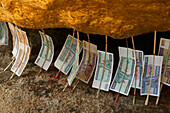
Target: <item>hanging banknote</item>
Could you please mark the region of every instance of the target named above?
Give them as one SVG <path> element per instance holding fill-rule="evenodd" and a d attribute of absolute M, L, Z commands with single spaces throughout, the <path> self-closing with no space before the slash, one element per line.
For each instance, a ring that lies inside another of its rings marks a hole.
<path fill-rule="evenodd" d="M 73 66 L 71 71 L 68 77 L 67 76 L 67 80 L 70 87 L 72 83 L 76 76 L 76 74 L 79 64 L 79 52 L 80 54 L 78 47 L 79 49 L 79 42 L 77 45 L 76 53 L 76 57 L 74 63 L 73 61 Z M 78 43 L 78 40 L 77 41 Z M 81 41 L 81 43 L 82 43 L 82 42 Z"/>
<path fill-rule="evenodd" d="M 14 57 L 16 57 L 19 49 L 19 41 L 18 30 L 15 26 L 14 28 L 14 25 L 8 22 L 8 25 L 12 34 L 13 44 L 13 48 L 12 53 Z"/>
<path fill-rule="evenodd" d="M 53 42 L 51 37 L 47 35 L 44 35 L 44 33 L 40 31 L 39 31 L 41 38 L 41 40 L 42 44 L 41 49 L 37 58 L 35 62 L 35 64 L 36 64 L 45 70 L 48 70 L 49 67 L 52 62 L 54 53 L 54 47 Z"/>
<path fill-rule="evenodd" d="M 26 66 L 26 65 L 28 62 L 30 54 L 30 47 L 26 45 L 22 44 L 24 43 L 19 42 L 19 46 L 20 46 L 18 53 L 16 57 L 16 59 L 11 69 L 11 71 L 17 75 L 17 76 L 21 76 L 22 73 Z"/>
<path fill-rule="evenodd" d="M 6 23 L 2 21 L 0 21 L 0 45 L 8 45 L 8 29 Z"/>
<path fill-rule="evenodd" d="M 62 72 L 67 75 L 69 71 L 73 65 L 73 64 L 75 60 L 76 53 L 77 47 L 77 39 L 70 35 L 69 34 L 64 45 L 59 55 L 54 64 L 54 66 L 60 70 L 60 68 Z M 79 42 L 79 52 L 81 52 L 82 48 L 82 44 L 80 40 Z M 69 52 L 69 53 L 68 57 L 67 57 L 65 62 L 64 63 L 65 57 L 66 57 L 68 52 Z M 72 46 L 71 44 L 72 42 Z M 71 45 L 71 49 L 70 47 Z M 63 67 L 61 66 L 63 65 Z M 62 70 L 61 68 L 62 67 Z"/>
<path fill-rule="evenodd" d="M 90 44 L 90 50 L 89 47 L 89 42 L 83 41 L 83 57 L 77 71 L 76 76 L 77 78 L 86 83 L 88 83 L 92 75 L 96 65 L 97 51 L 97 46 L 91 43 Z"/>
<path fill-rule="evenodd" d="M 30 50 L 31 52 L 29 45 L 27 36 L 25 31 L 23 31 L 20 29 L 16 28 L 17 34 L 18 40 L 19 38 L 19 43 L 18 47 L 19 47 L 17 51 L 16 59 L 11 69 L 11 71 L 17 75 L 17 76 L 21 76 L 21 75 L 27 64 L 30 56 Z"/>
<path fill-rule="evenodd" d="M 101 90 L 108 91 L 109 91 L 109 88 L 112 76 L 113 64 L 113 60 L 114 62 L 113 58 L 113 54 L 112 53 L 108 53 L 107 51 L 106 56 L 106 61 L 105 65 L 103 78 L 101 86 Z M 105 52 L 101 51 L 98 50 L 98 56 L 96 69 L 94 78 L 92 87 L 95 88 L 97 88 L 98 90 L 100 83 L 103 71 L 103 67 L 104 63 Z"/>
<path fill-rule="evenodd" d="M 153 73 L 151 85 L 150 91 L 150 95 L 155 96 L 159 96 L 160 85 L 161 73 L 162 67 L 163 57 L 161 56 L 155 56 L 155 60 L 154 64 Z M 141 95 L 147 95 L 148 93 L 150 82 L 151 75 L 152 71 L 153 59 L 153 55 L 145 55 L 144 58 L 144 72 L 142 78 L 142 84 L 141 91 Z"/>
<path fill-rule="evenodd" d="M 136 88 L 141 89 L 141 80 L 143 72 L 144 65 L 143 60 L 143 51 L 135 50 L 135 53 L 136 57 L 135 55 L 136 59 L 136 65 L 135 74 L 133 81 L 132 87 L 135 88 L 135 77 L 136 75 Z"/>
<path fill-rule="evenodd" d="M 160 42 L 159 51 L 159 56 L 163 56 L 163 62 L 162 73 L 163 75 L 165 63 L 167 58 L 168 49 L 170 48 L 170 44 L 169 46 L 170 42 L 170 39 L 167 39 L 161 38 Z M 169 55 L 167 64 L 166 71 L 164 76 L 162 76 L 162 78 L 161 82 L 169 86 L 170 86 L 170 49 L 169 51 Z"/>
<path fill-rule="evenodd" d="M 117 92 L 118 92 L 127 96 L 129 93 L 130 89 L 132 85 L 133 80 L 135 72 L 135 70 L 136 60 L 134 55 L 135 55 L 133 50 L 129 48 L 128 49 L 128 65 L 127 62 L 127 48 L 121 47 L 119 47 L 119 54 L 120 58 L 118 67 L 114 78 L 111 85 L 110 90 Z M 127 64 L 127 68 L 126 66 Z"/>

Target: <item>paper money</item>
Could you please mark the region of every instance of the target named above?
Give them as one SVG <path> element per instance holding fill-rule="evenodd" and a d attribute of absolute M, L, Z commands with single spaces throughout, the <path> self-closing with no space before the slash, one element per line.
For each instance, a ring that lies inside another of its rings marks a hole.
<path fill-rule="evenodd" d="M 112 53 L 108 53 L 107 51 L 106 56 L 106 62 L 104 72 L 103 78 L 101 86 L 101 90 L 108 91 L 109 91 L 109 88 L 112 76 L 113 64 L 113 60 L 114 62 L 113 58 L 113 54 Z M 101 51 L 98 50 L 98 56 L 96 69 L 94 78 L 92 87 L 95 88 L 97 88 L 98 90 L 100 83 L 101 79 L 103 70 L 104 60 L 105 52 Z"/>
<path fill-rule="evenodd" d="M 27 37 L 26 32 L 22 30 L 17 28 L 18 27 L 15 27 L 16 33 L 17 31 L 17 36 L 19 37 L 19 41 L 24 44 L 28 46 L 29 46 L 28 38 Z"/>
<path fill-rule="evenodd" d="M 41 49 L 37 58 L 35 62 L 35 64 L 39 66 L 45 70 L 49 70 L 48 69 L 52 62 L 54 53 L 54 47 L 53 42 L 51 37 L 47 35 L 45 37 L 44 32 L 43 34 L 40 30 L 39 32 L 41 37 L 42 44 Z"/>
<path fill-rule="evenodd" d="M 118 92 L 125 95 L 127 96 L 129 93 L 133 80 L 135 72 L 136 59 L 135 59 L 134 55 L 135 55 L 133 50 L 129 48 L 128 49 L 128 59 L 127 72 L 125 73 L 127 61 L 127 48 L 121 47 L 119 47 L 119 54 L 120 58 L 118 67 L 114 78 L 111 85 L 110 90 L 117 92 Z M 123 83 L 121 87 L 121 85 L 122 81 Z M 124 76 L 124 81 L 123 79 Z M 120 89 L 120 92 L 119 91 Z"/>
<path fill-rule="evenodd" d="M 161 38 L 160 42 L 159 51 L 159 56 L 163 56 L 163 60 L 162 73 L 163 75 L 164 69 L 164 68 L 167 56 L 168 51 L 170 44 L 169 46 L 170 39 Z M 165 74 L 164 77 L 162 74 L 162 78 L 161 82 L 162 82 L 166 85 L 170 86 L 170 55 L 169 53 L 168 61 Z"/>
<path fill-rule="evenodd" d="M 159 96 L 160 84 L 161 75 L 162 65 L 163 57 L 161 56 L 155 56 L 155 61 L 153 71 L 154 69 L 153 73 L 151 85 L 150 91 L 150 95 L 155 96 Z M 147 95 L 148 93 L 150 82 L 151 75 L 152 71 L 153 59 L 153 55 L 145 55 L 144 58 L 144 73 L 142 77 L 142 84 L 141 91 L 141 95 Z"/>
<path fill-rule="evenodd" d="M 16 57 L 18 53 L 19 47 L 19 43 L 20 39 L 18 38 L 21 36 L 18 36 L 18 30 L 20 30 L 15 27 L 14 26 L 14 25 L 8 22 L 8 25 L 12 34 L 13 44 L 13 48 L 12 53 L 14 57 Z"/>
<path fill-rule="evenodd" d="M 17 75 L 17 76 L 21 76 L 22 73 L 26 66 L 26 65 L 28 62 L 30 54 L 30 47 L 29 46 L 22 44 L 24 43 L 19 42 L 19 47 L 20 45 L 19 51 L 16 57 L 16 59 L 11 69 L 11 71 Z"/>
<path fill-rule="evenodd" d="M 76 76 L 76 73 L 78 69 L 79 65 L 79 58 L 78 56 L 78 61 L 75 60 L 73 64 L 72 70 L 71 71 L 67 79 L 69 86 L 71 85 Z"/>
<path fill-rule="evenodd" d="M 71 71 L 68 77 L 67 76 L 67 80 L 70 87 L 72 83 L 76 76 L 76 74 L 79 64 L 79 52 L 80 54 L 78 47 L 79 49 L 79 44 L 77 44 L 76 55 L 75 61 L 73 62 L 73 66 Z M 77 41 L 78 43 L 78 40 Z M 71 41 L 71 43 L 72 43 L 72 42 Z"/>
<path fill-rule="evenodd" d="M 59 55 L 54 64 L 54 66 L 60 70 L 61 69 L 61 73 L 62 72 L 67 75 L 69 71 L 73 65 L 73 64 L 75 60 L 76 53 L 77 47 L 77 39 L 70 35 L 69 34 L 64 45 Z M 82 48 L 82 44 L 80 40 L 79 42 L 79 52 L 81 52 Z M 69 54 L 68 57 L 67 56 L 65 63 L 64 61 L 66 56 L 68 52 L 69 52 Z M 63 65 L 62 70 L 61 67 L 62 65 Z M 71 44 L 71 43 L 72 41 L 72 47 Z M 71 47 L 71 49 L 70 48 L 70 45 Z M 64 62 L 64 66 L 63 64 Z M 69 50 L 69 48 L 70 50 L 70 51 Z"/>
<path fill-rule="evenodd" d="M 135 50 L 135 53 L 136 57 L 135 55 L 136 59 L 136 67 L 135 74 L 133 81 L 132 87 L 135 88 L 135 77 L 136 75 L 136 88 L 141 89 L 141 80 L 143 72 L 144 65 L 143 60 L 143 51 Z"/>
<path fill-rule="evenodd" d="M 8 45 L 8 29 L 6 23 L 2 21 L 0 21 L 0 45 Z"/>
<path fill-rule="evenodd" d="M 97 51 L 97 46 L 91 43 L 90 44 L 90 53 L 89 51 L 89 47 L 88 42 L 84 41 L 83 42 L 83 57 L 77 71 L 76 76 L 77 78 L 86 83 L 88 83 L 93 73 L 94 69 L 96 65 Z"/>

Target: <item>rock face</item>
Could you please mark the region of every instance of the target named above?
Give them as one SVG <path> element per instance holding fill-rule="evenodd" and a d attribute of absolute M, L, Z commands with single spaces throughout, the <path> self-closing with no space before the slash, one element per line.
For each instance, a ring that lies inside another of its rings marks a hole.
<path fill-rule="evenodd" d="M 95 34 L 106 35 L 110 36 L 114 38 L 124 38 L 137 35 L 151 32 L 156 31 L 170 31 L 170 0 L 112 0 L 0 0 L 0 20 L 13 23 L 25 28 L 31 28 L 35 29 L 46 28 L 74 28 L 82 32 L 87 33 Z"/>

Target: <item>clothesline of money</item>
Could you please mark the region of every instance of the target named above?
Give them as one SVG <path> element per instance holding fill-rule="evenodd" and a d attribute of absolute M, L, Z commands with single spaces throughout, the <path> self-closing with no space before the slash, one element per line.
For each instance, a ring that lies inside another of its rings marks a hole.
<path fill-rule="evenodd" d="M 106 60 L 104 57 L 105 52 L 97 50 L 97 45 L 95 45 L 90 42 L 82 41 L 73 37 L 75 36 L 68 35 L 65 43 L 61 51 L 54 64 L 54 66 L 60 70 L 63 73 L 67 75 L 70 71 L 72 69 L 70 74 L 67 79 L 70 86 L 75 78 L 83 82 L 88 83 L 93 75 L 93 71 L 95 70 L 95 74 L 93 82 L 92 87 L 99 89 L 99 85 L 101 90 L 107 91 L 111 90 L 127 96 L 128 96 L 131 88 L 136 88 L 141 90 L 140 95 L 148 95 L 160 97 L 160 93 L 162 85 L 160 87 L 160 83 L 170 86 L 170 58 L 169 54 L 170 50 L 170 40 L 161 38 L 159 50 L 159 56 L 145 55 L 143 51 L 123 47 L 119 47 L 119 56 L 120 58 L 118 67 L 115 75 L 111 84 L 114 60 L 113 53 L 106 52 Z M 8 23 L 9 28 L 11 32 L 13 41 L 13 48 L 12 52 L 13 56 L 13 59 L 10 64 L 13 64 L 11 71 L 18 76 L 21 76 L 28 62 L 30 55 L 31 51 L 26 32 L 22 30 L 10 23 Z M 40 31 L 41 41 L 42 45 L 38 56 L 35 62 L 41 69 L 48 70 L 52 62 L 54 53 L 54 47 L 53 42 L 51 37 Z M 0 27 L 0 45 L 8 44 L 8 29 L 6 23 L 1 22 Z M 83 56 L 81 62 L 79 62 L 79 55 L 82 49 L 83 51 Z M 165 70 L 163 75 L 161 74 L 162 70 Z M 97 59 L 97 65 L 95 64 Z M 100 87 L 100 81 L 102 82 Z M 103 77 L 101 76 L 104 72 Z M 165 66 L 166 68 L 161 68 Z M 153 74 L 151 78 L 151 73 Z"/>

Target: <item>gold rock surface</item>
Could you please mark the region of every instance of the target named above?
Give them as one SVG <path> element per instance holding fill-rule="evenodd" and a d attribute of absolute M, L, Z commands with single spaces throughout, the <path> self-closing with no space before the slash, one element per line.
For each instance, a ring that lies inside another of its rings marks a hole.
<path fill-rule="evenodd" d="M 42 28 L 74 28 L 82 32 L 87 33 L 94 34 L 107 35 L 114 38 L 126 38 L 128 37 L 151 32 L 155 31 L 170 31 L 170 0 L 0 0 L 0 20 L 3 21 L 10 22 L 25 28 L 39 29 Z"/>

